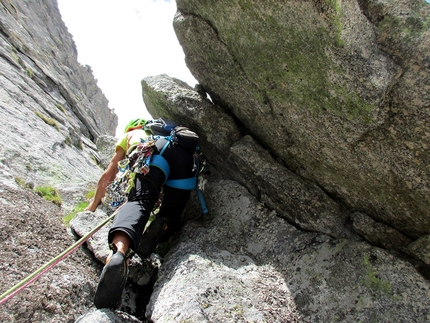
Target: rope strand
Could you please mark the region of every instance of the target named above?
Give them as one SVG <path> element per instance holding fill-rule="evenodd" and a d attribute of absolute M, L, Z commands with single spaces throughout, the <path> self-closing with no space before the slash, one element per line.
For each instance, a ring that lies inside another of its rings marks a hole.
<path fill-rule="evenodd" d="M 46 263 L 34 272 L 24 279 L 7 291 L 0 296 L 0 306 L 4 303 L 41 276 L 50 269 L 60 262 L 61 260 L 74 251 L 79 247 L 98 231 L 102 227 L 108 223 L 116 214 L 122 206 L 121 206 L 109 217 L 94 228 L 75 243 L 57 256 Z"/>

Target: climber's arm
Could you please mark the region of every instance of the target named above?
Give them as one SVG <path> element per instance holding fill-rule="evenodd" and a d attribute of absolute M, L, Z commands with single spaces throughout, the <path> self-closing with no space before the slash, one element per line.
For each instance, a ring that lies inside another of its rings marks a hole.
<path fill-rule="evenodd" d="M 106 191 L 106 187 L 114 180 L 116 175 L 118 171 L 118 162 L 125 158 L 125 152 L 122 148 L 118 146 L 115 153 L 110 162 L 108 166 L 101 176 L 98 182 L 96 189 L 94 198 L 87 207 L 86 210 L 94 212 L 104 196 Z"/>

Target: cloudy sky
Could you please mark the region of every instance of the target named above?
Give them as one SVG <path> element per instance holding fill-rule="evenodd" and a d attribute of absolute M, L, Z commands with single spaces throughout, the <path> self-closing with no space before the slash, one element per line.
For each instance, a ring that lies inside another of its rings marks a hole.
<path fill-rule="evenodd" d="M 62 18 L 72 35 L 78 50 L 78 61 L 84 65 L 90 65 L 101 89 L 109 101 L 109 107 L 115 111 L 119 118 L 117 135 L 121 134 L 129 121 L 137 117 L 150 117 L 143 102 L 140 82 L 144 77 L 158 75 L 164 73 L 186 82 L 193 87 L 197 82 L 191 74 L 185 64 L 183 51 L 177 40 L 172 24 L 176 9 L 176 1 L 152 0 L 57 0 Z"/>

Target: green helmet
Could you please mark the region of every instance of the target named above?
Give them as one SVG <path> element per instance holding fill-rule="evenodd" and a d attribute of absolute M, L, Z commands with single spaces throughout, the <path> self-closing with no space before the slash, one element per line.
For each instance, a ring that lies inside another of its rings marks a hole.
<path fill-rule="evenodd" d="M 146 123 L 146 120 L 141 118 L 136 118 L 138 119 L 134 119 L 131 121 L 129 123 L 126 127 L 124 133 L 126 133 L 132 130 L 139 129 L 139 128 L 143 128 Z"/>

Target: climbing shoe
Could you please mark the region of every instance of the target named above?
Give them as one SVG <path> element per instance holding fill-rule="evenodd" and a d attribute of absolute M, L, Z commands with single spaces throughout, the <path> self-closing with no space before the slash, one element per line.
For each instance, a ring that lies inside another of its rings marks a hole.
<path fill-rule="evenodd" d="M 166 219 L 161 217 L 154 220 L 145 231 L 142 237 L 139 245 L 136 252 L 141 258 L 149 257 L 156 247 L 160 238 L 167 227 Z"/>
<path fill-rule="evenodd" d="M 100 277 L 99 283 L 95 294 L 94 301 L 95 306 L 99 309 L 104 308 L 118 309 L 121 306 L 122 294 L 128 275 L 128 265 L 126 256 L 120 252 L 115 252 L 108 263 L 104 267 Z"/>

